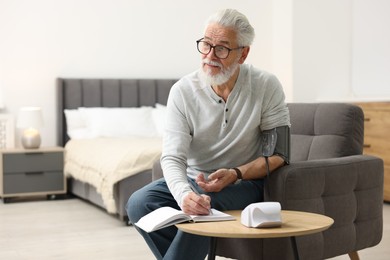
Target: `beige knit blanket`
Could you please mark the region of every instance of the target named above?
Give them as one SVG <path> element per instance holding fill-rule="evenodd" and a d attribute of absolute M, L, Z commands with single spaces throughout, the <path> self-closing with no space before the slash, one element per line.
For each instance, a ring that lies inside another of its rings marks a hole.
<path fill-rule="evenodd" d="M 121 180 L 138 173 L 152 168 L 154 162 L 160 158 L 161 154 L 162 141 L 161 138 L 138 138 L 103 138 L 76 140 L 70 140 L 65 147 L 65 164 L 64 168 L 65 174 L 95 187 L 97 191 L 101 195 L 107 211 L 114 214 L 118 212 L 114 200 L 114 185 Z"/>

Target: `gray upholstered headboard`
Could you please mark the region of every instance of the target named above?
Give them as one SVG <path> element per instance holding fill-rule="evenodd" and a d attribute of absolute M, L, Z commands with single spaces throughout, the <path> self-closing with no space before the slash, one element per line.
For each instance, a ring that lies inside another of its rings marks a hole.
<path fill-rule="evenodd" d="M 66 129 L 66 122 L 64 113 L 64 109 L 75 109 L 79 107 L 130 107 L 153 106 L 157 103 L 166 105 L 170 89 L 177 79 L 77 79 L 57 78 L 57 103 L 58 107 L 57 116 L 57 121 L 58 145 L 64 146 L 69 139 Z"/>

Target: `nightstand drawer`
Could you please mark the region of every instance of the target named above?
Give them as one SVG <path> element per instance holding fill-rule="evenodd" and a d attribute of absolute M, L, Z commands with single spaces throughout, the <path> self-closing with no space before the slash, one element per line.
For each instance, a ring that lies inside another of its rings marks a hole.
<path fill-rule="evenodd" d="M 58 152 L 42 153 L 38 152 L 36 153 L 13 153 L 3 154 L 3 170 L 4 174 L 9 173 L 35 172 L 55 171 L 56 170 L 63 171 L 63 152 Z"/>
<path fill-rule="evenodd" d="M 44 171 L 30 172 L 8 173 L 4 173 L 3 186 L 4 194 L 25 193 L 34 192 L 41 192 L 60 191 L 64 189 L 64 176 L 62 170 L 60 171 Z"/>

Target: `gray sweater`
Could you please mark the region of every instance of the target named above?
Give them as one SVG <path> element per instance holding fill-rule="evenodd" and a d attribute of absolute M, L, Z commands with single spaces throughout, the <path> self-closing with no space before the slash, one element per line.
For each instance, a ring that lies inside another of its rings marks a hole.
<path fill-rule="evenodd" d="M 290 125 L 288 109 L 284 101 L 285 97 L 280 83 L 275 76 L 264 71 L 256 69 L 250 65 L 245 64 L 240 66 L 240 72 L 235 85 L 226 102 L 215 93 L 211 87 L 200 81 L 197 71 L 185 76 L 172 87 L 168 98 L 166 124 L 163 139 L 163 148 L 161 162 L 165 179 L 172 194 L 181 207 L 183 199 L 191 190 L 187 180 L 187 175 L 193 179 L 201 172 L 207 175 L 220 168 L 231 168 L 245 164 L 259 157 L 260 137 L 261 131 L 271 129 L 279 126 Z"/>

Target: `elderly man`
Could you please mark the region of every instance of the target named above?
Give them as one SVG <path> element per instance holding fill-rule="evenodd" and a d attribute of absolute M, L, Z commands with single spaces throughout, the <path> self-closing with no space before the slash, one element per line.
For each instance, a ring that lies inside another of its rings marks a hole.
<path fill-rule="evenodd" d="M 209 18 L 203 37 L 195 42 L 201 55 L 201 68 L 178 81 L 172 88 L 168 99 L 166 120 L 161 161 L 164 177 L 142 188 L 131 196 L 126 207 L 130 221 L 134 224 L 143 216 L 156 209 L 165 206 L 180 209 L 189 214 L 209 214 L 210 207 L 220 210 L 230 210 L 243 209 L 249 204 L 263 200 L 263 178 L 269 173 L 288 162 L 289 154 L 289 114 L 282 88 L 276 77 L 244 63 L 249 53 L 251 44 L 254 38 L 254 30 L 244 15 L 235 10 L 227 9 L 218 12 Z M 209 238 L 185 233 L 177 230 L 175 225 L 149 233 L 139 230 L 157 259 L 204 259 L 207 254 Z"/>

